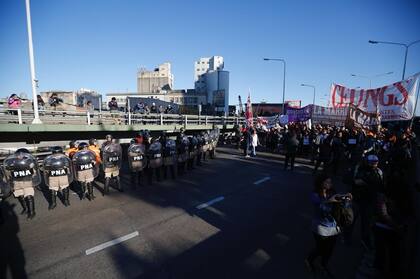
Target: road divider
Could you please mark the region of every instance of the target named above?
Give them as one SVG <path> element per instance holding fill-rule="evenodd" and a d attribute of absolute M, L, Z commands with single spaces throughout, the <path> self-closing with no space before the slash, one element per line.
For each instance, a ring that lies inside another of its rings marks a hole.
<path fill-rule="evenodd" d="M 212 205 L 213 204 L 214 204 L 223 200 L 224 200 L 224 196 L 219 196 L 221 197 L 218 197 L 205 203 L 201 204 L 195 207 L 198 209 L 202 209 Z"/>
<path fill-rule="evenodd" d="M 137 231 L 134 232 L 126 235 L 107 242 L 103 243 L 85 251 L 86 255 L 89 255 L 107 248 L 109 247 L 120 243 L 135 237 L 139 235 L 139 232 Z"/>
<path fill-rule="evenodd" d="M 271 179 L 272 178 L 268 176 L 266 177 L 265 177 L 261 179 L 254 182 L 254 185 L 258 185 L 262 183 Z"/>

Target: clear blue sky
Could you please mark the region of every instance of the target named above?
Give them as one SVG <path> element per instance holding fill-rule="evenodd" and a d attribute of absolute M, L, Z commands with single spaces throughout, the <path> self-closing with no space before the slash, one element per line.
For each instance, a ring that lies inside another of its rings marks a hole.
<path fill-rule="evenodd" d="M 368 87 L 368 80 L 351 77 L 350 74 L 371 75 L 392 71 L 394 74 L 373 80 L 374 87 L 400 80 L 402 72 L 404 49 L 397 46 L 368 44 L 368 39 L 404 42 L 408 42 L 420 39 L 420 4 L 416 1 L 401 0 L 387 1 L 350 0 L 346 1 L 278 1 L 240 1 L 214 0 L 210 1 L 156 0 L 152 1 L 130 0 L 31 0 L 36 71 L 40 84 L 39 91 L 54 89 L 73 90 L 83 87 L 97 90 L 102 94 L 119 91 L 136 91 L 136 70 L 141 66 L 152 68 L 165 61 L 171 61 L 176 89 L 193 88 L 193 62 L 200 57 L 219 55 L 225 57 L 225 68 L 230 71 L 230 104 L 236 104 L 238 94 L 245 98 L 250 87 L 252 101 L 281 102 L 282 63 L 264 62 L 262 57 L 281 57 L 287 60 L 286 99 L 302 99 L 306 104 L 312 102 L 312 89 L 300 87 L 300 83 L 310 83 L 317 87 L 317 103 L 321 102 L 320 97 L 329 92 L 330 84 L 335 82 L 354 87 Z M 23 92 L 31 96 L 25 8 L 25 0 L 0 0 L 0 96 Z M 410 48 L 406 74 L 410 75 L 420 71 L 420 43 Z"/>

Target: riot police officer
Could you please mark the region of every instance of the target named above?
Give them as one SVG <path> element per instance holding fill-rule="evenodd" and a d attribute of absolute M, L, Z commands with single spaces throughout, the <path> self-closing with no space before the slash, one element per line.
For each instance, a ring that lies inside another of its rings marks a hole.
<path fill-rule="evenodd" d="M 60 146 L 56 146 L 51 148 L 52 154 L 45 158 L 43 163 L 45 184 L 48 186 L 51 194 L 51 202 L 49 206 L 49 210 L 55 209 L 56 205 L 57 192 L 61 191 L 63 195 L 63 200 L 66 207 L 70 205 L 69 198 L 69 187 L 73 180 L 73 176 L 70 158 L 63 154 L 63 150 Z"/>
<path fill-rule="evenodd" d="M 210 146 L 209 137 L 209 135 L 207 131 L 205 132 L 203 132 L 203 152 L 202 157 L 203 155 L 203 161 L 206 161 L 206 155 L 209 150 Z"/>
<path fill-rule="evenodd" d="M 41 177 L 37 161 L 30 153 L 27 149 L 22 148 L 17 150 L 14 154 L 8 157 L 4 161 L 5 175 L 13 190 L 13 195 L 17 198 L 23 209 L 21 214 L 27 213 L 28 218 L 31 219 L 35 217 L 34 191 L 34 187 L 39 185 L 41 182 Z"/>
<path fill-rule="evenodd" d="M 189 142 L 188 155 L 188 160 L 187 167 L 190 171 L 191 170 L 194 168 L 194 160 L 198 153 L 197 149 L 198 147 L 198 141 L 196 137 L 197 136 L 192 136 L 188 137 Z"/>
<path fill-rule="evenodd" d="M 146 168 L 147 164 L 146 147 L 143 143 L 143 133 L 136 135 L 136 139 L 132 140 L 131 144 L 128 149 L 127 153 L 128 157 L 129 167 L 131 174 L 131 178 L 132 188 L 136 188 L 136 185 L 140 186 L 140 182 L 142 173 L 145 168 Z M 141 135 L 141 140 L 140 138 Z"/>
<path fill-rule="evenodd" d="M 7 182 L 2 169 L 0 166 L 0 225 L 4 223 L 4 218 L 2 214 L 2 203 L 6 198 L 10 196 L 11 192 L 10 186 Z"/>
<path fill-rule="evenodd" d="M 148 180 L 149 184 L 152 184 L 153 178 L 153 173 L 156 172 L 156 177 L 159 182 L 160 180 L 160 169 L 163 165 L 162 150 L 162 144 L 156 139 L 152 139 L 152 142 L 149 147 L 147 151 L 148 163 Z"/>
<path fill-rule="evenodd" d="M 203 148 L 205 143 L 204 142 L 203 132 L 202 132 L 198 135 L 197 136 L 197 166 L 201 166 L 202 165 L 201 161 L 203 154 Z"/>
<path fill-rule="evenodd" d="M 96 139 L 92 138 L 93 139 L 89 139 L 89 144 L 88 149 L 94 152 L 96 157 L 96 161 L 99 165 L 101 162 L 101 154 L 98 143 Z"/>
<path fill-rule="evenodd" d="M 75 141 L 70 141 L 69 143 L 69 147 L 66 151 L 65 154 L 71 159 L 76 152 L 78 151 L 78 148 Z"/>
<path fill-rule="evenodd" d="M 80 198 L 83 199 L 86 197 L 86 187 L 88 192 L 87 198 L 91 201 L 95 198 L 93 191 L 93 182 L 98 175 L 99 171 L 99 164 L 97 164 L 95 155 L 92 151 L 88 149 L 88 143 L 83 142 L 78 145 L 79 147 L 79 151 L 75 153 L 72 159 L 75 179 L 81 184 L 81 194 Z"/>
<path fill-rule="evenodd" d="M 123 188 L 120 182 L 119 171 L 121 169 L 122 157 L 122 150 L 120 144 L 112 142 L 112 136 L 110 142 L 107 135 L 107 142 L 103 144 L 102 153 L 102 165 L 104 173 L 105 178 L 104 189 L 104 194 L 109 194 L 109 188 L 112 181 L 115 180 L 116 185 L 118 191 L 123 192 Z"/>
<path fill-rule="evenodd" d="M 166 133 L 163 133 L 160 140 L 163 147 L 163 170 L 165 180 L 167 177 L 168 167 L 170 171 L 172 179 L 175 179 L 175 174 L 176 154 L 176 144 L 174 140 L 167 137 Z"/>
<path fill-rule="evenodd" d="M 178 159 L 178 174 L 180 175 L 184 174 L 185 170 L 185 165 L 188 159 L 188 155 L 189 141 L 187 137 L 186 137 L 181 133 L 177 135 L 176 143 L 177 147 Z"/>

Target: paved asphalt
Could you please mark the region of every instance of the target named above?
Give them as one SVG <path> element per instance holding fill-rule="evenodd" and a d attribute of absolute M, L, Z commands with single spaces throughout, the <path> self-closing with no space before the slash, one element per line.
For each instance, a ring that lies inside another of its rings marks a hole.
<path fill-rule="evenodd" d="M 311 207 L 309 199 L 313 179 L 311 166 L 300 163 L 294 172 L 283 170 L 282 165 L 277 159 L 261 158 L 246 159 L 239 155 L 223 153 L 218 153 L 216 158 L 174 180 L 167 180 L 131 190 L 129 176 L 125 173 L 121 179 L 127 190 L 123 193 L 113 190 L 109 196 L 103 197 L 99 191 L 103 185 L 98 181 L 95 201 L 80 200 L 75 193 L 71 193 L 71 207 L 65 208 L 59 201 L 56 209 L 48 211 L 48 203 L 42 192 L 36 191 L 36 206 L 37 216 L 31 221 L 20 215 L 20 206 L 14 198 L 10 198 L 2 205 L 6 215 L 6 223 L 0 227 L 0 277 L 12 278 L 12 270 L 17 278 L 128 278 L 312 278 L 305 268 L 304 259 L 314 244 L 310 230 Z M 331 261 L 331 269 L 337 278 L 354 278 L 361 256 L 361 247 L 347 247 L 339 241 Z M 105 243 L 127 235 L 134 237 L 88 255 L 85 251 Z"/>

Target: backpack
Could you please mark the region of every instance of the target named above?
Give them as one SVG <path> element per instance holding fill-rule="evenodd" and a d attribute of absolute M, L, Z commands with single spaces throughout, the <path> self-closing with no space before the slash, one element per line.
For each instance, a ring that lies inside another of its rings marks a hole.
<path fill-rule="evenodd" d="M 351 226 L 353 224 L 354 220 L 354 214 L 352 206 L 350 201 L 341 201 L 343 202 L 334 203 L 332 210 L 332 215 L 336 221 L 338 226 L 342 228 Z"/>

